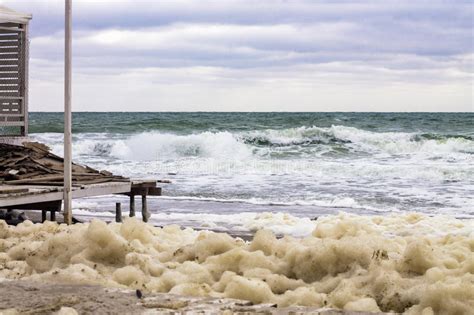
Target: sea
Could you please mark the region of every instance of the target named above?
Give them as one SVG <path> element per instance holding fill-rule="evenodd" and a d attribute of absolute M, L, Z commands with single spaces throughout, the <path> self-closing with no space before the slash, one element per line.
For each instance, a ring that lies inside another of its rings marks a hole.
<path fill-rule="evenodd" d="M 293 113 L 273 112 L 269 113 L 167 112 L 73 112 L 73 157 L 75 162 L 129 177 L 169 180 L 170 184 L 163 184 L 163 197 L 149 197 L 149 208 L 152 213 L 152 221 L 158 225 L 172 223 L 201 228 L 249 230 L 264 227 L 272 227 L 278 232 L 288 232 L 288 225 L 292 225 L 291 233 L 304 235 L 310 231 L 312 222 L 320 216 L 341 213 L 364 215 L 389 215 L 413 212 L 419 212 L 428 215 L 443 215 L 463 219 L 474 218 L 474 113 Z M 48 144 L 55 154 L 63 156 L 63 113 L 32 112 L 30 116 L 30 131 L 32 139 Z M 115 195 L 74 200 L 74 214 L 85 217 L 114 217 L 115 202 L 121 202 L 125 213 L 128 206 L 128 197 Z M 137 200 L 137 211 L 141 206 Z"/>

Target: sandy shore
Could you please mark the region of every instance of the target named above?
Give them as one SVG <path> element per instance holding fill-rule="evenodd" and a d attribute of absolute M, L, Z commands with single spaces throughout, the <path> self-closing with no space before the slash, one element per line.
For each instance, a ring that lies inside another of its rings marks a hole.
<path fill-rule="evenodd" d="M 272 304 L 254 305 L 246 301 L 230 299 L 200 298 L 174 295 L 170 294 L 144 294 L 141 298 L 137 297 L 136 291 L 104 288 L 100 286 L 82 285 L 48 284 L 29 281 L 15 280 L 13 281 L 5 281 L 0 283 L 0 314 L 50 314 L 58 312 L 62 314 L 96 314 L 197 314 L 304 314 L 334 315 L 338 314 L 353 315 L 361 315 L 370 313 L 345 311 L 330 309 L 322 309 L 307 307 L 300 307 L 276 308 Z"/>

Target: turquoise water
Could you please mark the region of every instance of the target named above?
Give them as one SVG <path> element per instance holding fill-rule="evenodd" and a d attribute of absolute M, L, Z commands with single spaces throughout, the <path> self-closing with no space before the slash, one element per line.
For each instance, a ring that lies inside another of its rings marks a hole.
<path fill-rule="evenodd" d="M 86 112 L 82 113 L 73 113 L 73 131 L 77 133 L 93 133 L 97 132 L 120 133 L 135 133 L 155 130 L 182 133 L 190 133 L 200 131 L 245 131 L 271 129 L 284 129 L 307 126 L 329 127 L 333 125 L 342 125 L 370 131 L 385 132 L 391 131 L 416 132 L 438 135 L 467 136 L 474 137 L 474 113 L 212 113 L 202 112 L 193 113 L 125 112 L 97 113 Z M 63 118 L 62 113 L 50 113 L 32 112 L 30 116 L 30 129 L 32 133 L 63 132 Z"/>
<path fill-rule="evenodd" d="M 222 206 L 204 207 L 212 211 L 237 211 L 251 209 L 282 209 L 300 215 L 310 215 L 319 209 L 329 212 L 344 209 L 359 213 L 387 213 L 405 211 L 450 214 L 460 217 L 474 217 L 474 113 L 73 113 L 74 148 L 75 161 L 128 176 L 170 178 L 174 183 L 165 187 L 166 200 L 155 201 L 169 204 L 171 199 L 184 205 L 184 201 L 218 203 Z M 50 145 L 56 153 L 62 154 L 62 115 L 58 113 L 30 113 L 30 131 L 36 139 Z"/>

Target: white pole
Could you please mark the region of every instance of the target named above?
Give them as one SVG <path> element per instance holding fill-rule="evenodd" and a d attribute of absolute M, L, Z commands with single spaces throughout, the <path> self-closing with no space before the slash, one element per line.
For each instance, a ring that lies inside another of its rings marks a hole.
<path fill-rule="evenodd" d="M 64 108 L 64 221 L 67 225 L 72 223 L 72 201 L 71 203 L 72 195 L 72 166 L 71 162 L 72 148 L 72 144 L 71 123 L 72 119 L 71 114 L 71 81 L 72 77 L 71 64 L 72 39 L 71 28 L 71 15 L 72 0 L 65 0 L 65 78 L 64 95 L 65 99 Z"/>

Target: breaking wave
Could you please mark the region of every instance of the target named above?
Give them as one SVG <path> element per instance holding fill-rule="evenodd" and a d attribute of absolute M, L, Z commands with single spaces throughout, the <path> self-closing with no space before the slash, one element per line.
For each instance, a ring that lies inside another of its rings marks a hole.
<path fill-rule="evenodd" d="M 290 153 L 294 156 L 310 157 L 314 153 L 316 157 L 321 153 L 336 152 L 344 156 L 361 154 L 366 155 L 415 156 L 425 158 L 438 159 L 442 158 L 471 159 L 474 152 L 474 141 L 472 137 L 463 135 L 446 135 L 438 134 L 394 132 L 375 132 L 363 130 L 352 127 L 334 125 L 327 128 L 302 126 L 298 128 L 257 130 L 248 132 L 232 132 L 228 131 L 214 132 L 209 131 L 191 134 L 175 134 L 154 131 L 119 137 L 113 134 L 98 133 L 94 134 L 78 134 L 74 144 L 74 150 L 77 155 L 85 155 L 106 156 L 131 160 L 162 160 L 182 158 L 207 158 L 245 160 L 251 158 L 273 157 L 277 154 Z M 47 143 L 52 143 L 52 134 L 41 134 L 37 136 Z M 62 152 L 62 144 L 55 139 L 53 146 L 53 151 Z"/>

